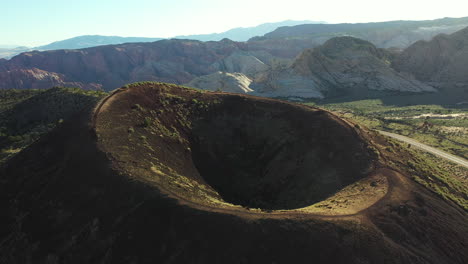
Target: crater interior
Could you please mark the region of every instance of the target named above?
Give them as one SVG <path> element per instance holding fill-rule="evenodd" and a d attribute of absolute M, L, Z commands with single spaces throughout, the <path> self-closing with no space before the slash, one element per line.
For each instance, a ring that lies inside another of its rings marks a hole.
<path fill-rule="evenodd" d="M 365 177 L 369 172 L 375 159 L 373 153 L 351 125 L 326 111 L 276 100 L 221 93 L 207 93 L 189 89 L 164 85 L 155 85 L 148 87 L 131 88 L 115 96 L 123 97 L 100 114 L 101 124 L 115 124 L 108 127 L 101 125 L 98 130 L 102 136 L 114 138 L 104 147 L 134 175 L 153 182 L 179 196 L 192 201 L 218 201 L 250 208 L 258 208 L 272 210 L 301 208 L 318 202 L 332 195 L 344 187 Z M 118 124 L 111 120 L 119 117 Z"/>

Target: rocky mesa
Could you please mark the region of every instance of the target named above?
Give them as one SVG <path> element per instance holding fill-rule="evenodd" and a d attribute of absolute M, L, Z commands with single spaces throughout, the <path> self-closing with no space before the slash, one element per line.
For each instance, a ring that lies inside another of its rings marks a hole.
<path fill-rule="evenodd" d="M 396 91 L 409 92 L 435 92 L 435 89 L 413 78 L 408 74 L 397 72 L 391 66 L 392 54 L 385 50 L 377 48 L 370 42 L 352 37 L 337 37 L 329 40 L 317 48 L 305 50 L 294 62 L 290 67 L 266 73 L 257 84 L 256 92 L 275 95 L 285 91 L 291 96 L 300 97 L 303 92 L 309 90 L 311 94 L 315 93 L 318 97 L 348 94 L 366 90 Z M 300 93 L 294 94 L 296 88 Z"/>

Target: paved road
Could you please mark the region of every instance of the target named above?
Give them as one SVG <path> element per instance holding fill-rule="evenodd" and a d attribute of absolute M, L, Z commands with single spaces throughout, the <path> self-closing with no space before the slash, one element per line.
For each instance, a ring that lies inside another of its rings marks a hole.
<path fill-rule="evenodd" d="M 455 156 L 445 152 L 421 143 L 413 139 L 400 135 L 383 131 L 377 130 L 380 133 L 386 136 L 388 136 L 404 142 L 423 150 L 429 152 L 433 154 L 451 161 L 460 165 L 464 167 L 468 168 L 468 161 L 463 158 Z"/>

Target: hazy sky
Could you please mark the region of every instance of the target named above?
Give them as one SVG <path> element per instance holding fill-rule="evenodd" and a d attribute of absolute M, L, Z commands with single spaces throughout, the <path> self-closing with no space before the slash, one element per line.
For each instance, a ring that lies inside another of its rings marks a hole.
<path fill-rule="evenodd" d="M 169 37 L 181 35 L 221 32 L 236 27 L 246 27 L 268 22 L 276 22 L 290 19 L 295 20 L 303 20 L 326 21 L 330 23 L 354 22 L 373 22 L 395 20 L 417 20 L 468 16 L 468 0 L 388 0 L 384 1 L 374 0 L 319 0 L 288 0 L 284 1 L 262 0 L 233 0 L 229 1 L 215 0 L 83 0 L 0 0 L 0 44 L 36 46 L 81 35 L 108 35 L 146 37 Z"/>

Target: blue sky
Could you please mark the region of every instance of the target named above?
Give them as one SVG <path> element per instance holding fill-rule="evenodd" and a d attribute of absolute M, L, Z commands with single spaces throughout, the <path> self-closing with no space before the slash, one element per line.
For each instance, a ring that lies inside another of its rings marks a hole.
<path fill-rule="evenodd" d="M 1 27 L 0 44 L 36 46 L 81 35 L 109 35 L 147 37 L 169 37 L 180 35 L 198 34 L 220 32 L 236 27 L 254 26 L 262 23 L 289 20 L 305 20 L 326 21 L 330 23 L 354 22 L 372 22 L 394 20 L 416 20 L 468 16 L 468 0 L 447 0 L 441 1 L 423 0 L 363 0 L 349 1 L 327 0 L 323 1 L 301 0 L 274 1 L 270 0 L 233 0 L 229 1 L 213 0 L 104 0 L 0 0 L 0 23 Z"/>

